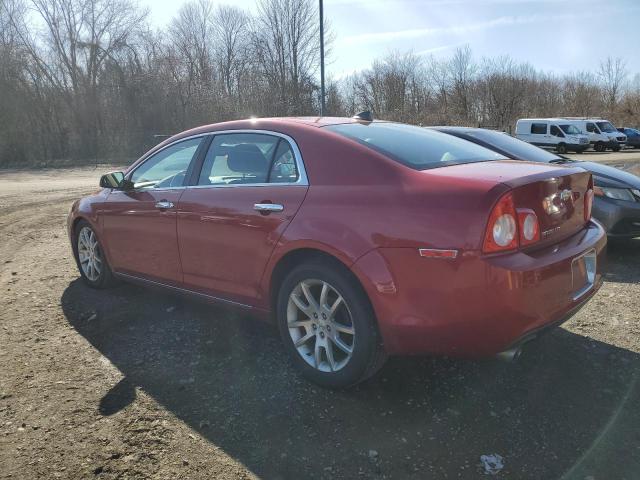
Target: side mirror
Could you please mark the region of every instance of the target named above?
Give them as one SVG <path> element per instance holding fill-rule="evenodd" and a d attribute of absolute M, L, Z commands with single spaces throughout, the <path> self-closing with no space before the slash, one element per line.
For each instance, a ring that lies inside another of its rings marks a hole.
<path fill-rule="evenodd" d="M 100 179 L 100 186 L 104 188 L 109 188 L 114 189 L 125 190 L 130 188 L 130 182 L 126 180 L 123 172 L 111 172 L 103 175 Z"/>

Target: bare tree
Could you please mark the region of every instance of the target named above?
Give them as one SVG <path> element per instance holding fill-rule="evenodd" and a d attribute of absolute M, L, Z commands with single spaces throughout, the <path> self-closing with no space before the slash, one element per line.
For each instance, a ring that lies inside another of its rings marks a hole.
<path fill-rule="evenodd" d="M 0 0 L 0 165 L 108 158 L 128 159 L 137 156 L 157 142 L 152 134 L 169 134 L 199 124 L 257 115 L 316 114 L 319 102 L 317 75 L 319 55 L 317 6 L 315 0 L 259 0 L 255 16 L 234 6 L 214 6 L 211 0 L 191 0 L 183 6 L 167 28 L 153 32 L 146 20 L 146 11 L 138 8 L 134 0 Z M 408 52 L 392 52 L 374 61 L 371 67 L 339 81 L 327 82 L 327 110 L 334 115 L 351 115 L 360 109 L 372 109 L 377 117 L 423 125 L 434 124 L 484 125 L 510 131 L 519 116 L 607 115 L 610 120 L 631 125 L 640 124 L 640 75 L 627 85 L 625 63 L 620 59 L 606 59 L 597 74 L 579 72 L 559 77 L 505 57 L 475 61 L 469 46 L 455 50 L 449 58 L 424 57 Z M 328 48 L 333 36 L 328 32 Z"/>
<path fill-rule="evenodd" d="M 242 94 L 241 81 L 250 63 L 251 49 L 250 26 L 250 18 L 248 14 L 239 8 L 230 6 L 219 6 L 213 18 L 213 24 L 215 35 L 215 56 L 218 69 L 226 95 L 230 97 L 236 97 L 233 107 L 240 108 Z"/>
<path fill-rule="evenodd" d="M 473 61 L 470 47 L 467 45 L 461 48 L 457 48 L 448 64 L 449 76 L 451 82 L 452 98 L 453 107 L 458 118 L 466 122 L 471 116 L 471 111 L 470 98 L 472 81 L 476 72 L 477 68 Z"/>
<path fill-rule="evenodd" d="M 608 57 L 600 63 L 598 74 L 602 85 L 604 100 L 610 113 L 614 111 L 618 102 L 620 93 L 627 76 L 626 63 L 622 58 L 616 58 Z"/>
<path fill-rule="evenodd" d="M 317 89 L 313 78 L 318 70 L 319 54 L 319 29 L 317 3 L 311 0 L 260 0 L 258 4 L 258 15 L 254 32 L 254 48 L 261 67 L 271 87 L 277 95 L 278 101 L 274 107 L 277 114 L 300 114 L 313 102 L 313 91 Z"/>

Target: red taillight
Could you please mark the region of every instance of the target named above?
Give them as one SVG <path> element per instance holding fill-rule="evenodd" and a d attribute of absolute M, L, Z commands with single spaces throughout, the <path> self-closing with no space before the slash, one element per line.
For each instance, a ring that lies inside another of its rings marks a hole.
<path fill-rule="evenodd" d="M 588 222 L 591 218 L 593 201 L 594 193 L 593 178 L 591 177 L 588 185 L 588 189 L 585 194 L 584 201 L 584 216 L 585 222 Z"/>
<path fill-rule="evenodd" d="M 538 218 L 534 211 L 530 209 L 517 209 L 518 219 L 520 246 L 527 246 L 540 240 L 540 232 Z"/>
<path fill-rule="evenodd" d="M 500 199 L 491 212 L 487 226 L 483 247 L 483 253 L 491 253 L 510 250 L 514 249 L 518 247 L 518 242 L 516 213 L 511 192 L 509 192 Z"/>

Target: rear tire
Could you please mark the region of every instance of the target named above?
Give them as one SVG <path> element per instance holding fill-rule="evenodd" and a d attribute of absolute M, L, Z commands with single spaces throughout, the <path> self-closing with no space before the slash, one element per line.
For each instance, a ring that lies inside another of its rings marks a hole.
<path fill-rule="evenodd" d="M 298 266 L 291 270 L 280 286 L 277 299 L 277 322 L 285 348 L 292 362 L 305 378 L 321 386 L 329 388 L 345 388 L 356 384 L 375 374 L 384 363 L 386 357 L 373 310 L 365 293 L 355 278 L 345 269 L 327 263 L 309 262 Z"/>
<path fill-rule="evenodd" d="M 76 261 L 83 282 L 89 287 L 99 289 L 108 288 L 112 286 L 116 283 L 95 230 L 89 222 L 81 219 L 76 226 L 74 232 L 74 243 L 73 248 Z"/>

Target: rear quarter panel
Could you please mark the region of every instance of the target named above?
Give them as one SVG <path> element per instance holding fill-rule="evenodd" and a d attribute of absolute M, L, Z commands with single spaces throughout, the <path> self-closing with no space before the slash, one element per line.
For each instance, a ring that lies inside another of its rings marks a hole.
<path fill-rule="evenodd" d="M 269 291 L 271 274 L 280 259 L 290 251 L 300 248 L 314 248 L 330 254 L 350 266 L 372 249 L 390 247 L 413 248 L 451 248 L 469 250 L 479 249 L 489 211 L 497 199 L 508 187 L 493 179 L 471 178 L 465 175 L 447 175 L 445 171 L 452 166 L 423 171 L 413 170 L 376 153 L 370 149 L 322 131 L 307 135 L 299 135 L 295 137 L 302 154 L 310 183 L 309 191 L 300 209 L 278 243 L 263 276 L 262 291 Z"/>

